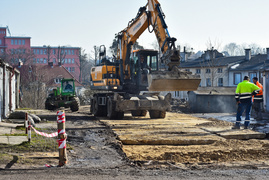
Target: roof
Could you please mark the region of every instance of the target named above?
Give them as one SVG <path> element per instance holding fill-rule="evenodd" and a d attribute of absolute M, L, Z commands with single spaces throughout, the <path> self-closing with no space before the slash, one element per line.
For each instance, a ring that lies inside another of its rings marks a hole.
<path fill-rule="evenodd" d="M 226 66 L 230 68 L 229 70 L 232 71 L 252 71 L 265 70 L 265 67 L 269 68 L 269 60 L 267 60 L 267 54 L 260 54 L 256 55 L 252 55 L 250 60 L 246 60 L 246 56 L 239 56 L 219 57 L 212 60 L 204 60 L 203 56 L 197 59 L 193 60 L 189 60 L 185 62 L 181 62 L 180 67 L 185 68 L 192 68 L 211 67 L 215 67 Z M 234 65 L 239 65 L 235 67 L 231 67 Z"/>
<path fill-rule="evenodd" d="M 76 87 L 80 87 L 83 86 L 70 72 L 65 69 L 65 67 L 57 65 L 55 65 L 52 67 L 48 65 L 24 65 L 19 68 L 17 68 L 21 73 L 21 82 L 26 81 L 30 79 L 37 78 L 41 81 L 46 83 L 46 86 L 53 87 L 57 87 L 61 85 L 55 82 L 55 79 L 59 78 L 60 79 L 64 78 L 67 79 L 75 79 L 75 85 Z M 33 71 L 29 72 L 30 68 Z"/>
<path fill-rule="evenodd" d="M 18 36 L 6 36 L 4 37 L 8 39 L 11 38 L 21 38 L 22 39 L 27 38 L 28 39 L 32 37 L 28 37 Z"/>
<path fill-rule="evenodd" d="M 200 58 L 193 60 L 189 60 L 185 62 L 181 62 L 180 65 L 180 67 L 185 68 L 189 68 L 206 67 L 210 67 L 215 66 L 213 67 L 222 66 L 230 66 L 237 63 L 241 63 L 241 62 L 245 61 L 245 56 L 231 56 L 229 57 L 222 57 L 216 58 L 213 60 L 205 60 L 205 59 L 200 57 Z"/>
<path fill-rule="evenodd" d="M 231 71 L 251 71 L 251 70 L 255 71 L 263 69 L 267 66 L 269 65 L 269 60 L 267 60 L 267 55 L 265 54 L 257 54 L 259 55 L 252 56 L 250 60 L 246 60 L 242 62 L 235 68 L 230 68 Z"/>
<path fill-rule="evenodd" d="M 62 49 L 82 49 L 80 47 L 76 47 L 66 46 L 61 46 Z M 31 46 L 31 48 L 43 48 L 47 49 L 48 47 L 49 46 Z M 57 47 L 55 46 L 56 47 L 51 46 L 50 47 L 50 48 L 54 49 L 58 49 L 59 47 L 58 45 Z"/>

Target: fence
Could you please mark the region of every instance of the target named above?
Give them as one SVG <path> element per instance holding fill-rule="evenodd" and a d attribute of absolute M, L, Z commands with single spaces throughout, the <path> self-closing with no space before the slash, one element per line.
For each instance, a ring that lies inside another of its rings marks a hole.
<path fill-rule="evenodd" d="M 31 137 L 32 137 L 31 133 L 31 129 L 33 129 L 36 134 L 39 135 L 39 141 L 34 143 L 36 143 L 40 142 L 39 147 L 39 148 L 48 149 L 52 150 L 51 149 L 52 146 L 53 147 L 55 147 L 55 152 L 57 147 L 56 145 L 56 141 L 58 143 L 59 159 L 59 166 L 63 166 L 63 165 L 67 164 L 66 142 L 67 136 L 65 132 L 65 120 L 66 120 L 64 111 L 58 111 L 57 114 L 57 129 L 52 127 L 53 126 L 46 126 L 46 127 L 42 129 L 42 132 L 32 126 L 28 118 L 28 113 L 26 113 L 25 118 L 25 124 L 26 134 L 28 134 L 28 142 L 31 142 Z M 50 147 L 49 149 L 46 146 Z"/>

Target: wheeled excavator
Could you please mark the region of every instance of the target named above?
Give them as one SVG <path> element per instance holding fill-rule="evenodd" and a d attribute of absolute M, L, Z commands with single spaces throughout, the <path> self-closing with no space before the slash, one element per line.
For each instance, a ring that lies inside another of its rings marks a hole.
<path fill-rule="evenodd" d="M 168 30 L 160 4 L 157 0 L 148 0 L 147 4 L 140 8 L 135 18 L 130 21 L 127 27 L 116 35 L 118 45 L 116 57 L 112 60 L 108 59 L 106 55 L 106 50 L 104 45 L 100 46 L 99 61 L 96 62 L 95 66 L 91 68 L 90 85 L 92 90 L 96 92 L 91 98 L 91 113 L 95 116 L 106 116 L 111 119 L 122 119 L 125 113 L 129 112 L 134 116 L 145 116 L 148 111 L 151 118 L 165 118 L 166 112 L 171 110 L 171 94 L 169 93 L 165 96 L 160 95 L 160 91 L 192 91 L 197 89 L 200 83 L 200 77 L 184 71 L 179 70 L 180 58 L 180 54 L 175 45 L 176 38 L 170 37 Z M 161 58 L 156 50 L 135 49 L 134 45 L 136 41 L 147 29 L 155 34 L 161 51 Z"/>

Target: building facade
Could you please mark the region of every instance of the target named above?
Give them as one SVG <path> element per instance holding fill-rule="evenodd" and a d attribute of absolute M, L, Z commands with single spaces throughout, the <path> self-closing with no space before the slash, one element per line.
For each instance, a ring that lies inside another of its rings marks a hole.
<path fill-rule="evenodd" d="M 11 64 L 17 65 L 20 61 L 25 64 L 29 64 L 42 65 L 51 63 L 61 65 L 67 69 L 77 80 L 80 80 L 80 47 L 71 47 L 61 46 L 57 47 L 45 46 L 31 46 L 31 37 L 19 37 L 8 35 L 6 34 L 9 32 L 8 27 L 0 27 L 0 57 L 1 57 Z"/>

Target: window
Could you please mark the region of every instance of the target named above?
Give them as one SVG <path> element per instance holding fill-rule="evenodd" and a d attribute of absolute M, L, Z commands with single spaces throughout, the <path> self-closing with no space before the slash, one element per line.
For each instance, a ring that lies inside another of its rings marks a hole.
<path fill-rule="evenodd" d="M 207 78 L 206 81 L 206 85 L 207 87 L 211 87 L 211 78 Z"/>
<path fill-rule="evenodd" d="M 210 69 L 206 69 L 206 73 L 210 73 L 212 71 Z"/>
<path fill-rule="evenodd" d="M 201 69 L 196 69 L 196 73 L 199 74 L 201 73 Z"/>
<path fill-rule="evenodd" d="M 236 85 L 240 83 L 241 81 L 241 73 L 234 73 L 234 85 Z"/>
<path fill-rule="evenodd" d="M 36 54 L 39 54 L 39 49 L 37 49 L 36 52 Z"/>
<path fill-rule="evenodd" d="M 1 40 L 2 41 L 0 38 L 0 45 L 2 44 Z"/>
<path fill-rule="evenodd" d="M 72 63 L 74 64 L 74 59 L 72 59 Z"/>
<path fill-rule="evenodd" d="M 21 40 L 18 40 L 18 44 L 21 45 Z"/>
<path fill-rule="evenodd" d="M 218 86 L 221 87 L 223 86 L 223 78 L 218 78 Z"/>
<path fill-rule="evenodd" d="M 47 63 L 47 61 L 44 57 L 44 63 Z"/>
<path fill-rule="evenodd" d="M 36 50 L 34 49 L 33 48 L 33 53 L 36 54 Z"/>
<path fill-rule="evenodd" d="M 46 51 L 47 51 L 45 48 L 44 53 L 46 56 Z"/>
<path fill-rule="evenodd" d="M 22 40 L 22 45 L 25 45 L 25 40 Z"/>
<path fill-rule="evenodd" d="M 252 78 L 253 79 L 255 77 L 257 77 L 257 73 L 249 73 L 250 81 L 253 82 Z"/>
<path fill-rule="evenodd" d="M 185 71 L 190 72 L 190 69 L 185 69 Z"/>
<path fill-rule="evenodd" d="M 56 63 L 56 59 L 54 57 L 53 59 L 53 63 Z"/>
<path fill-rule="evenodd" d="M 12 38 L 11 40 L 11 45 L 15 44 L 14 43 L 14 40 Z"/>
<path fill-rule="evenodd" d="M 65 50 L 65 54 L 67 54 L 67 50 Z"/>
<path fill-rule="evenodd" d="M 4 53 L 4 49 L 1 49 L 1 53 L 3 54 Z"/>
<path fill-rule="evenodd" d="M 36 59 L 34 57 L 33 59 L 33 63 L 35 64 L 36 63 Z"/>
<path fill-rule="evenodd" d="M 56 50 L 54 48 L 53 50 L 53 54 L 55 55 L 56 54 Z"/>
<path fill-rule="evenodd" d="M 68 59 L 65 59 L 65 63 L 67 64 L 68 63 Z"/>
<path fill-rule="evenodd" d="M 41 48 L 40 52 L 41 56 L 43 54 L 43 50 Z"/>
<path fill-rule="evenodd" d="M 71 53 L 71 51 L 69 49 L 68 52 L 69 56 Z"/>
<path fill-rule="evenodd" d="M 72 50 L 72 55 L 74 55 L 74 50 Z"/>
<path fill-rule="evenodd" d="M 39 63 L 39 59 L 38 57 L 36 63 Z"/>
<path fill-rule="evenodd" d="M 223 72 L 222 68 L 218 68 L 218 73 L 222 73 Z"/>
<path fill-rule="evenodd" d="M 40 63 L 43 63 L 43 58 L 40 58 Z"/>
<path fill-rule="evenodd" d="M 73 72 L 75 72 L 75 67 L 72 67 L 71 70 Z"/>
<path fill-rule="evenodd" d="M 18 41 L 17 43 L 17 39 L 15 39 L 15 45 L 17 45 Z"/>
<path fill-rule="evenodd" d="M 68 63 L 70 64 L 71 63 L 71 59 L 68 59 Z"/>
<path fill-rule="evenodd" d="M 56 84 L 60 84 L 61 82 L 61 78 L 58 78 L 54 79 L 54 80 Z"/>

